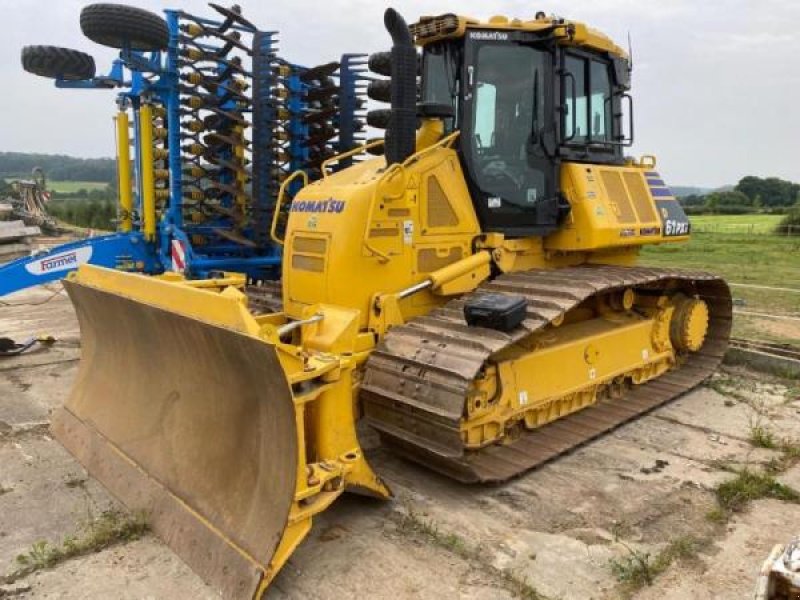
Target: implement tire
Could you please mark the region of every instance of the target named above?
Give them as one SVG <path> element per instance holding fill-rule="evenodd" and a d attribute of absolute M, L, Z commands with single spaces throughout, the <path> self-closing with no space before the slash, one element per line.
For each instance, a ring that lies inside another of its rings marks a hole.
<path fill-rule="evenodd" d="M 85 36 L 96 43 L 118 49 L 127 48 L 138 51 L 158 51 L 167 49 L 169 38 L 167 23 L 162 17 L 149 11 L 125 5 L 101 3 L 88 5 L 82 9 L 80 17 L 80 27 Z"/>
<path fill-rule="evenodd" d="M 391 102 L 391 80 L 387 79 L 377 79 L 369 82 L 367 89 L 367 96 L 374 100 L 387 103 Z"/>
<path fill-rule="evenodd" d="M 41 45 L 24 46 L 21 52 L 21 61 L 23 69 L 28 72 L 37 75 L 50 78 L 58 78 L 68 80 L 82 80 L 94 78 L 95 72 L 95 63 L 93 57 L 83 52 L 67 48 Z"/>
<path fill-rule="evenodd" d="M 367 112 L 366 121 L 369 126 L 380 129 L 388 129 L 391 112 L 391 109 L 375 109 Z"/>

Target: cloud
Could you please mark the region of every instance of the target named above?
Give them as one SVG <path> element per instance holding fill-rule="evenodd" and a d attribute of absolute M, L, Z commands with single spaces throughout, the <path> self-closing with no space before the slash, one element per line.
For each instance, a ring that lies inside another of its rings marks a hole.
<path fill-rule="evenodd" d="M 775 175 L 800 180 L 800 125 L 795 117 L 800 81 L 793 57 L 800 55 L 800 37 L 794 32 L 800 16 L 800 3 L 792 0 L 767 0 L 757 3 L 746 0 L 670 0 L 573 0 L 569 2 L 532 4 L 521 0 L 434 0 L 395 0 L 390 3 L 411 21 L 419 15 L 456 12 L 482 18 L 497 14 L 529 18 L 538 10 L 580 20 L 611 35 L 622 46 L 631 32 L 636 62 L 634 81 L 637 143 L 633 152 L 657 154 L 661 171 L 675 184 L 720 185 L 733 182 L 745 174 Z M 18 62 L 21 46 L 38 42 L 85 49 L 95 57 L 100 72 L 107 70 L 116 52 L 89 42 L 79 31 L 79 14 L 84 0 L 0 0 L 5 32 L 0 41 L 0 77 L 4 83 L 0 97 L 0 150 L 56 152 L 87 156 L 113 155 L 114 91 L 56 90 L 50 81 L 23 73 Z M 265 29 L 280 31 L 280 54 L 299 64 L 316 64 L 334 59 L 344 52 L 372 52 L 390 47 L 381 16 L 387 4 L 368 0 L 328 0 L 321 2 L 239 0 L 247 17 Z M 170 5 L 203 15 L 210 13 L 204 0 L 141 0 L 134 4 L 158 12 Z"/>

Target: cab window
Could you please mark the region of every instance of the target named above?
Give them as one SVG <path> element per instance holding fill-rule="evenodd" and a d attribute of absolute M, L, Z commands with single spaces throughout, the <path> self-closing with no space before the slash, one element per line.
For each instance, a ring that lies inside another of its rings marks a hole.
<path fill-rule="evenodd" d="M 563 128 L 565 141 L 574 144 L 584 144 L 594 142 L 604 142 L 613 140 L 611 109 L 611 82 L 608 63 L 600 61 L 567 54 L 565 61 L 565 68 L 567 75 L 564 80 L 565 107 Z"/>
<path fill-rule="evenodd" d="M 591 84 L 590 107 L 591 138 L 595 141 L 611 141 L 611 85 L 608 66 L 604 63 L 592 59 L 591 63 L 590 80 Z"/>
<path fill-rule="evenodd" d="M 578 143 L 585 142 L 588 129 L 587 122 L 586 75 L 586 61 L 581 58 L 568 55 L 565 62 L 565 68 L 569 75 L 565 80 L 565 93 L 566 97 L 564 119 L 565 139 Z"/>

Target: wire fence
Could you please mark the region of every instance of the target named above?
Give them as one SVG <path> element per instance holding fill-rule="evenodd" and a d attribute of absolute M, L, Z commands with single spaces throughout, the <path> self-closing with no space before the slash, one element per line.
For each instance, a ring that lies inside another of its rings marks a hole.
<path fill-rule="evenodd" d="M 783 225 L 780 232 L 776 231 L 775 226 L 766 226 L 762 223 L 704 223 L 692 223 L 692 233 L 725 234 L 766 235 L 775 236 L 800 236 L 800 225 Z"/>

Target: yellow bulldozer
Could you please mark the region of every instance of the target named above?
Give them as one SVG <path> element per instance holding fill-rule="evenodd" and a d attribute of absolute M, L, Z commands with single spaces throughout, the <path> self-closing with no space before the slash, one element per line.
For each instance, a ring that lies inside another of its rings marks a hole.
<path fill-rule="evenodd" d="M 643 245 L 687 241 L 690 222 L 648 156 L 635 160 L 624 155 L 633 134 L 629 55 L 601 33 L 580 23 L 539 14 L 531 20 L 494 17 L 485 22 L 450 14 L 423 18 L 411 26 L 390 8 L 384 22 L 393 42 L 387 137 L 325 162 L 322 178 L 289 197 L 290 180 L 282 185 L 271 233 L 284 247 L 281 284 L 251 285 L 237 273 L 195 282 L 173 273 L 155 278 L 84 265 L 64 282 L 82 326 L 83 356 L 74 391 L 52 424 L 59 440 L 116 496 L 133 509 L 145 509 L 155 532 L 224 597 L 259 598 L 310 529 L 314 518 L 346 490 L 389 498 L 390 490 L 368 463 L 355 429 L 360 420 L 377 430 L 384 446 L 462 483 L 501 482 L 521 474 L 689 390 L 711 374 L 726 351 L 731 323 L 731 297 L 726 283 L 712 274 L 636 266 Z M 384 154 L 333 172 L 332 165 L 382 145 Z"/>

